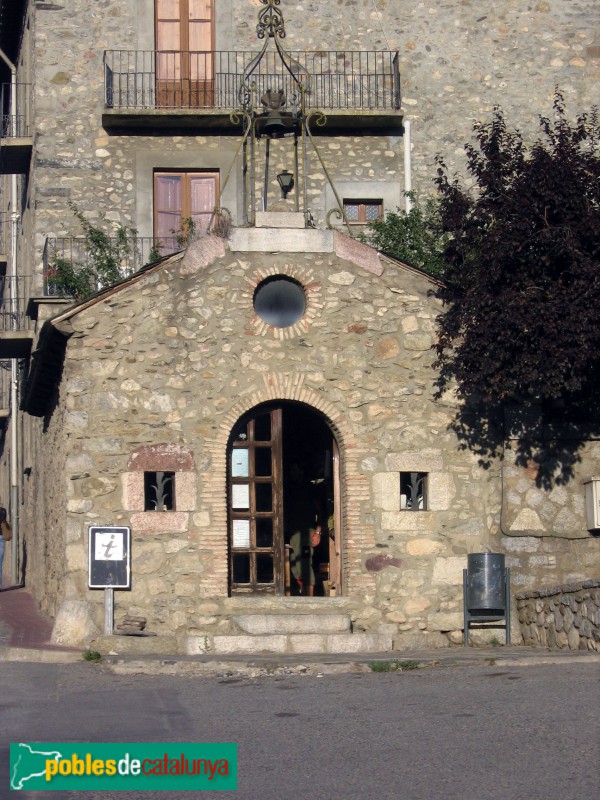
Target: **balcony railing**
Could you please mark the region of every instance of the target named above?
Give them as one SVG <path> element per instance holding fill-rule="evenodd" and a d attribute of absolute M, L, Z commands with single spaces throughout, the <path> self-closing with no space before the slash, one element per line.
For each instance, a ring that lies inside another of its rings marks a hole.
<path fill-rule="evenodd" d="M 30 284 L 30 276 L 2 276 L 0 278 L 0 332 L 21 331 L 28 327 L 28 319 L 26 315 L 26 305 L 27 289 Z"/>
<path fill-rule="evenodd" d="M 0 108 L 1 112 L 0 133 L 0 138 L 22 138 L 31 136 L 30 123 L 30 109 L 31 85 L 24 83 L 15 84 L 16 96 L 14 110 L 11 104 L 11 98 L 14 87 L 9 83 L 3 83 L 0 89 Z"/>
<path fill-rule="evenodd" d="M 244 71 L 256 56 L 256 52 L 172 52 L 111 50 L 105 52 L 105 105 L 112 109 L 178 109 L 231 110 L 240 106 Z M 312 75 L 313 83 L 306 97 L 307 108 L 327 110 L 399 110 L 401 101 L 398 52 L 384 51 L 319 51 L 290 53 L 292 57 Z M 253 107 L 260 108 L 260 98 L 267 89 L 284 90 L 290 111 L 299 102 L 297 86 L 276 52 L 267 52 L 251 76 Z"/>
<path fill-rule="evenodd" d="M 177 238 L 130 237 L 122 238 L 107 238 L 107 246 L 101 256 L 103 263 L 112 267 L 117 281 L 131 276 L 144 266 L 164 256 L 182 249 L 185 245 Z M 92 269 L 98 264 L 98 260 L 90 250 L 86 237 L 67 237 L 63 238 L 46 238 L 43 256 L 44 296 L 68 296 L 70 293 L 61 279 L 64 267 L 75 272 Z M 103 285 L 90 285 L 90 294 L 104 287 Z"/>

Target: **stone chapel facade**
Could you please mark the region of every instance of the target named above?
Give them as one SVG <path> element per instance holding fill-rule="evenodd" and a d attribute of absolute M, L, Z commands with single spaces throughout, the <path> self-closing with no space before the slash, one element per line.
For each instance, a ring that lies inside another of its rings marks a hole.
<path fill-rule="evenodd" d="M 600 73 L 597 2 L 504 4 L 482 10 L 480 3 L 279 2 L 269 0 L 112 0 L 41 3 L 34 0 L 0 0 L 0 73 L 3 84 L 0 135 L 0 276 L 0 495 L 15 525 L 15 545 L 8 549 L 3 571 L 32 590 L 42 610 L 57 618 L 57 640 L 87 642 L 102 630 L 102 594 L 87 587 L 89 526 L 123 525 L 132 528 L 132 589 L 115 595 L 115 616 L 144 616 L 161 641 L 194 653 L 235 631 L 240 612 L 310 610 L 325 627 L 332 608 L 344 613 L 371 650 L 461 641 L 462 573 L 469 552 L 505 553 L 515 591 L 584 581 L 598 575 L 597 529 L 585 504 L 589 481 L 600 474 L 599 443 L 585 442 L 570 483 L 542 490 L 533 470 L 516 465 L 508 446 L 503 460 L 483 469 L 476 454 L 461 449 L 449 426 L 457 405 L 452 393 L 434 400 L 433 346 L 439 305 L 434 280 L 357 242 L 367 223 L 403 206 L 410 185 L 423 198 L 431 192 L 437 152 L 459 173 L 474 121 L 488 119 L 497 103 L 530 143 L 538 133 L 538 114 L 550 114 L 556 84 L 575 114 L 597 102 Z M 124 281 L 81 303 L 57 295 L 50 267 L 57 256 L 79 267 L 85 260 L 82 230 L 74 209 L 110 235 L 118 225 L 136 233 Z M 299 597 L 286 568 L 291 531 L 318 519 L 325 531 L 318 553 L 317 597 Z M 266 56 L 260 69 L 254 61 L 264 42 L 257 21 L 266 10 L 278 26 L 278 9 L 285 15 L 285 47 L 296 58 L 290 70 Z M 275 175 L 292 170 L 296 187 L 276 213 L 280 192 Z M 201 238 L 180 254 L 180 233 L 191 218 Z M 203 235 L 217 208 L 226 222 L 217 235 Z M 88 632 L 67 624 L 78 607 Z M 274 300 L 285 303 L 284 316 L 272 318 Z M 273 106 L 281 83 L 287 104 Z"/>

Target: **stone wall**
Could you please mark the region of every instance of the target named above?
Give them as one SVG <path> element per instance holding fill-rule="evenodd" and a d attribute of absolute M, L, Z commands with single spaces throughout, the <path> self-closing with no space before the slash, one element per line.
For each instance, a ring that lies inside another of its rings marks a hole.
<path fill-rule="evenodd" d="M 562 649 L 600 651 L 600 580 L 588 580 L 581 582 L 516 594 L 518 616 L 525 645 L 539 645 Z"/>
<path fill-rule="evenodd" d="M 471 138 L 472 122 L 489 118 L 495 104 L 503 106 L 510 124 L 520 128 L 529 142 L 538 134 L 537 114 L 550 114 L 555 84 L 564 91 L 569 110 L 575 115 L 597 102 L 600 71 L 597 4 L 593 0 L 565 3 L 561 0 L 545 0 L 524 7 L 517 1 L 484 8 L 475 0 L 446 3 L 378 2 L 376 10 L 371 0 L 287 3 L 281 5 L 286 21 L 286 46 L 292 50 L 400 50 L 403 110 L 413 129 L 413 186 L 421 195 L 432 192 L 436 153 L 442 154 L 451 173 L 464 167 L 463 144 Z M 103 91 L 103 53 L 105 49 L 153 49 L 153 0 L 105 0 L 101 3 L 77 0 L 66 4 L 38 4 L 33 19 L 33 64 L 22 70 L 25 80 L 34 79 L 36 179 L 29 188 L 31 210 L 39 265 L 45 236 L 80 235 L 80 230 L 65 202 L 72 200 L 93 220 L 134 226 L 142 236 L 152 236 L 151 180 L 153 168 L 211 168 L 226 173 L 238 138 L 201 136 L 131 137 L 109 135 L 102 127 Z M 363 137 L 355 136 L 319 141 L 325 162 L 335 181 L 351 189 L 351 197 L 383 197 L 388 211 L 401 202 L 404 177 L 401 137 Z M 255 0 L 228 0 L 218 4 L 216 38 L 217 49 L 258 49 L 256 22 L 259 5 Z M 311 154 L 308 172 L 308 193 L 312 214 L 321 225 L 333 204 L 319 161 Z M 280 142 L 273 145 L 272 173 L 291 166 L 292 156 Z M 239 220 L 239 189 L 235 174 L 223 203 Z"/>
<path fill-rule="evenodd" d="M 35 494 L 68 492 L 67 522 L 59 520 L 60 497 L 37 546 L 52 549 L 67 530 L 65 578 L 60 586 L 44 581 L 53 602 L 83 598 L 95 607 L 96 622 L 101 628 L 102 594 L 86 589 L 87 530 L 90 524 L 131 525 L 133 534 L 133 589 L 116 595 L 116 612 L 146 616 L 154 629 L 173 632 L 204 624 L 219 627 L 235 600 L 227 597 L 227 522 L 225 458 L 230 431 L 242 414 L 263 402 L 280 399 L 308 404 L 324 416 L 337 438 L 341 455 L 344 584 L 342 601 L 348 604 L 356 629 L 383 632 L 423 644 L 448 644 L 446 634 L 462 626 L 462 572 L 468 552 L 498 549 L 500 496 L 496 470 L 482 474 L 475 455 L 459 449 L 449 426 L 456 400 L 433 401 L 432 341 L 438 302 L 432 295 L 433 283 L 425 276 L 349 244 L 347 237 L 314 231 L 296 231 L 293 235 L 330 242 L 330 251 L 265 254 L 265 245 L 253 252 L 233 247 L 235 239 L 252 243 L 272 230 L 233 233 L 229 248 L 206 239 L 122 289 L 70 317 L 71 330 L 57 408 L 46 425 L 49 433 L 61 427 L 64 467 L 56 468 L 41 424 L 35 432 L 38 467 L 27 498 L 28 531 L 39 522 L 33 515 Z M 165 450 L 190 453 L 181 477 L 186 493 L 178 512 L 159 514 L 140 510 L 139 462 Z M 268 327 L 253 313 L 253 289 L 266 275 L 288 274 L 307 288 L 308 304 L 304 320 L 285 331 Z M 430 485 L 428 509 L 416 512 L 401 509 L 399 477 L 402 470 L 428 472 Z M 279 230 L 276 239 L 279 247 L 287 233 Z"/>

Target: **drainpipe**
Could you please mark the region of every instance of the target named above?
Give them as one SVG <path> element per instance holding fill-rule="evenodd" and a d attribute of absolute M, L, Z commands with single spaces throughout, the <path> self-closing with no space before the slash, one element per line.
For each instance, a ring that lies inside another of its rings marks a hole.
<path fill-rule="evenodd" d="M 11 558 L 12 566 L 12 585 L 20 585 L 18 563 L 19 539 L 19 502 L 18 479 L 18 427 L 17 423 L 18 409 L 18 362 L 14 357 L 11 361 L 11 379 L 10 416 L 11 435 L 10 466 L 10 502 L 11 522 L 13 530 Z M 13 172 L 11 179 L 10 205 L 11 209 L 11 225 L 10 294 L 11 329 L 16 330 L 18 326 L 17 265 L 16 261 L 19 214 L 17 210 L 17 175 Z M 15 66 L 0 47 L 0 57 L 7 65 L 11 72 L 11 93 L 9 110 L 13 135 L 17 135 L 17 71 Z"/>
<path fill-rule="evenodd" d="M 409 194 L 412 190 L 412 177 L 411 173 L 412 169 L 411 162 L 411 122 L 407 119 L 404 123 L 404 167 L 405 191 L 405 210 L 406 214 L 409 214 L 413 206 L 413 204 Z"/>

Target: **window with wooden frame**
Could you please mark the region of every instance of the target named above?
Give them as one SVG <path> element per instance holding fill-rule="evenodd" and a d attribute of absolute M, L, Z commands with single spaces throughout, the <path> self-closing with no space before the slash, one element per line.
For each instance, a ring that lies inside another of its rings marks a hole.
<path fill-rule="evenodd" d="M 206 231 L 218 199 L 219 185 L 219 172 L 156 171 L 154 175 L 154 235 L 156 244 L 162 255 L 184 248 L 195 236 Z"/>
<path fill-rule="evenodd" d="M 344 209 L 348 222 L 352 224 L 361 224 L 365 225 L 375 221 L 379 221 L 383 219 L 383 200 L 379 199 L 360 200 L 354 199 L 343 199 Z"/>
<path fill-rule="evenodd" d="M 193 107 L 214 107 L 214 21 L 213 0 L 155 0 L 155 12 L 156 50 L 157 106 L 186 108 Z"/>

